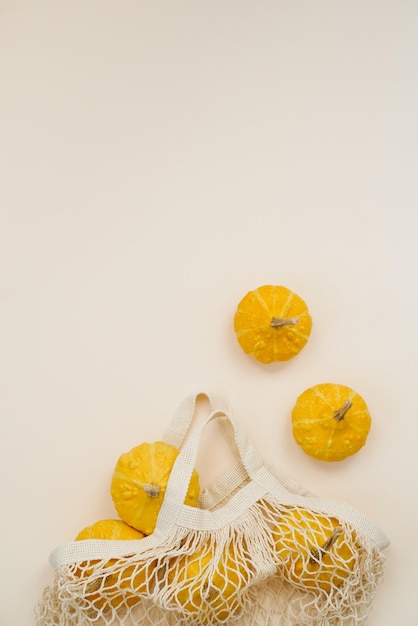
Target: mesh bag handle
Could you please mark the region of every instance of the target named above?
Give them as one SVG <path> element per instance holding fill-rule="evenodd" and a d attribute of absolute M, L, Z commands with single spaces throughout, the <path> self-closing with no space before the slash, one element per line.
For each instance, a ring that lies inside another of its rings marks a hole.
<path fill-rule="evenodd" d="M 164 533 L 175 524 L 181 511 L 184 507 L 184 502 L 196 461 L 204 428 L 211 420 L 223 418 L 232 426 L 232 435 L 226 437 L 229 444 L 235 443 L 238 456 L 249 477 L 254 477 L 265 464 L 251 440 L 223 403 L 223 408 L 218 408 L 208 414 L 201 417 L 193 428 L 183 445 L 171 471 L 162 505 L 159 514 L 155 531 Z M 181 429 L 177 431 L 177 441 L 187 433 L 188 427 L 193 419 L 193 414 L 197 395 L 188 397 L 180 406 L 173 421 L 175 425 L 180 415 L 188 416 Z M 226 434 L 225 423 L 221 431 Z M 215 400 L 213 396 L 208 397 L 213 407 L 211 399 Z"/>
<path fill-rule="evenodd" d="M 179 449 L 181 448 L 185 441 L 194 417 L 196 408 L 196 404 L 199 396 L 205 396 L 209 403 L 212 411 L 222 411 L 226 413 L 232 413 L 226 401 L 220 396 L 216 394 L 205 392 L 196 392 L 186 397 L 179 405 L 170 424 L 162 438 L 163 441 L 172 445 Z"/>

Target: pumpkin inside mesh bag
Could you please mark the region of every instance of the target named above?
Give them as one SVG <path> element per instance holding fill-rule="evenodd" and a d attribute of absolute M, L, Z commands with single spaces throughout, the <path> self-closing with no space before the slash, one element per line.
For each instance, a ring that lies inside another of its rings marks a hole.
<path fill-rule="evenodd" d="M 348 504 L 319 497 L 294 482 L 279 470 L 265 463 L 240 425 L 220 398 L 207 394 L 212 409 L 193 422 L 197 393 L 181 404 L 163 439 L 180 450 L 170 475 L 155 529 L 152 534 L 143 538 L 124 541 L 78 541 L 58 547 L 49 558 L 56 572 L 53 581 L 44 591 L 36 610 L 38 626 L 175 626 L 235 624 L 239 626 L 356 626 L 366 621 L 375 593 L 384 573 L 384 557 L 382 551 L 388 544 L 387 538 L 375 524 Z M 217 420 L 234 453 L 235 464 L 200 494 L 197 508 L 183 504 L 194 469 L 204 427 L 210 420 Z M 85 563 L 84 576 L 79 575 L 80 563 Z"/>

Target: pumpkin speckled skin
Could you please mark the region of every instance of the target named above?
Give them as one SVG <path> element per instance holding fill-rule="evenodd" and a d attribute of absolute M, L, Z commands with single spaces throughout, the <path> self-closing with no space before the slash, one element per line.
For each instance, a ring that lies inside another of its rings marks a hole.
<path fill-rule="evenodd" d="M 363 398 L 351 388 L 344 385 L 331 383 L 322 383 L 305 390 L 298 398 L 292 412 L 292 431 L 295 440 L 308 455 L 320 460 L 330 462 L 341 461 L 359 451 L 365 444 L 371 425 L 371 418 L 366 404 Z"/>
<path fill-rule="evenodd" d="M 215 565 L 214 560 L 214 551 L 210 548 L 202 548 L 194 553 L 182 555 L 171 560 L 169 567 L 168 581 L 177 589 L 175 596 L 176 604 L 180 606 L 183 614 L 203 625 L 218 621 L 225 621 L 238 610 L 237 598 L 241 588 L 248 581 L 249 573 L 247 565 L 238 563 L 232 548 L 224 552 Z"/>
<path fill-rule="evenodd" d="M 266 364 L 274 362 L 288 361 L 299 353 L 306 344 L 310 335 L 312 327 L 312 320 L 306 304 L 298 295 L 283 286 L 264 285 L 246 294 L 239 303 L 234 318 L 234 329 L 237 340 L 244 352 L 258 361 Z"/>
<path fill-rule="evenodd" d="M 163 442 L 144 443 L 121 455 L 116 465 L 111 482 L 111 495 L 117 512 L 121 519 L 134 528 L 148 535 L 154 531 L 170 474 L 174 463 L 179 453 L 178 449 L 170 444 Z M 194 470 L 188 489 L 184 504 L 191 506 L 197 506 L 200 490 L 198 473 Z"/>
<path fill-rule="evenodd" d="M 118 607 L 124 602 L 129 606 L 133 606 L 138 603 L 140 594 L 146 590 L 146 575 L 145 571 L 133 575 L 134 566 L 127 566 L 120 572 L 107 573 L 106 571 L 116 563 L 117 559 L 111 559 L 103 564 L 102 560 L 94 560 L 83 562 L 76 568 L 75 575 L 81 579 L 94 575 L 97 569 L 97 577 L 87 584 L 85 598 L 97 609 L 109 610 Z M 144 538 L 144 534 L 128 525 L 121 520 L 111 519 L 105 519 L 97 522 L 81 530 L 76 537 L 76 541 L 93 539 L 108 540 L 136 540 Z M 124 593 L 115 593 L 116 586 L 121 589 Z"/>
<path fill-rule="evenodd" d="M 276 554 L 281 563 L 278 568 L 278 572 L 288 581 L 302 587 L 318 591 L 322 590 L 329 593 L 334 587 L 340 587 L 349 576 L 355 564 L 355 556 L 352 548 L 354 537 L 353 532 L 347 537 L 339 522 L 336 518 L 314 513 L 302 508 L 290 507 L 288 512 L 284 513 L 280 521 L 274 529 L 273 536 L 275 543 Z"/>

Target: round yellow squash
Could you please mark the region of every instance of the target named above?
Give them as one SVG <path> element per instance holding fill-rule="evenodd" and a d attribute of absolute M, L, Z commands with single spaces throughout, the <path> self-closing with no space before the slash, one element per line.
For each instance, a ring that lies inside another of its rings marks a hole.
<path fill-rule="evenodd" d="M 339 522 L 336 518 L 311 512 L 303 508 L 295 507 L 289 507 L 288 511 L 283 514 L 273 533 L 277 557 L 282 561 L 278 569 L 279 573 L 289 582 L 311 589 L 322 590 L 329 592 L 334 588 L 340 586 L 349 576 L 355 564 L 355 558 L 353 548 L 354 534 L 350 533 L 348 537 Z"/>
<path fill-rule="evenodd" d="M 297 355 L 307 343 L 312 327 L 312 320 L 306 304 L 298 295 L 283 286 L 264 285 L 246 294 L 239 303 L 234 318 L 234 330 L 239 344 L 245 353 L 264 364 L 286 361 Z"/>
<path fill-rule="evenodd" d="M 213 548 L 204 547 L 191 554 L 187 554 L 171 559 L 169 566 L 168 582 L 176 589 L 175 598 L 176 602 L 187 617 L 202 625 L 220 622 L 224 623 L 235 615 L 239 607 L 237 599 L 241 589 L 248 581 L 249 575 L 248 567 L 243 563 L 239 562 L 233 549 L 226 550 L 219 556 L 215 566 L 213 562 L 215 557 Z"/>
<path fill-rule="evenodd" d="M 307 389 L 298 397 L 292 412 L 292 428 L 294 439 L 308 455 L 320 460 L 330 462 L 343 460 L 347 457 L 354 454 L 364 446 L 371 426 L 371 418 L 366 404 L 363 398 L 351 388 L 341 384 L 323 383 Z"/>
<path fill-rule="evenodd" d="M 168 480 L 174 463 L 179 453 L 178 449 L 171 445 L 164 442 L 156 442 L 154 443 L 144 443 L 121 455 L 116 465 L 111 482 L 111 494 L 117 513 L 126 523 L 147 535 L 152 533 L 156 525 L 157 519 L 163 500 Z M 199 475 L 194 470 L 184 503 L 191 506 L 196 506 L 200 492 Z"/>
<path fill-rule="evenodd" d="M 80 563 L 75 573 L 78 578 L 82 579 L 97 574 L 93 580 L 87 583 L 84 597 L 97 609 L 109 610 L 113 607 L 117 608 L 124 602 L 129 606 L 135 605 L 139 600 L 139 594 L 143 593 L 146 589 L 147 572 L 141 570 L 135 573 L 133 565 L 127 566 L 121 571 L 110 573 L 106 572 L 117 563 L 117 559 L 111 559 L 103 564 L 103 560 L 93 560 Z M 76 541 L 92 539 L 109 540 L 136 540 L 144 538 L 144 534 L 128 525 L 121 520 L 111 519 L 104 519 L 97 522 L 81 530 L 76 537 Z"/>

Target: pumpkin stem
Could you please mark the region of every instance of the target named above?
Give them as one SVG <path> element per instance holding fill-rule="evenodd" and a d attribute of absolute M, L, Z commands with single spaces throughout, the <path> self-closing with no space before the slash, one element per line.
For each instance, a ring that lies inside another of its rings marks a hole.
<path fill-rule="evenodd" d="M 343 532 L 343 528 L 341 526 L 337 526 L 333 532 L 330 536 L 320 548 L 311 550 L 311 554 L 309 559 L 310 563 L 314 563 L 323 558 L 327 551 L 329 551 L 332 546 L 338 538 Z"/>
<path fill-rule="evenodd" d="M 344 403 L 339 409 L 335 411 L 333 416 L 336 421 L 338 422 L 342 420 L 345 416 L 348 411 L 352 406 L 352 403 L 348 398 Z"/>
<path fill-rule="evenodd" d="M 270 323 L 270 326 L 277 329 L 288 325 L 295 325 L 299 323 L 300 322 L 300 318 L 284 318 L 272 317 L 272 319 Z"/>
<path fill-rule="evenodd" d="M 205 582 L 202 587 L 202 597 L 206 600 L 210 600 L 214 595 L 214 590 L 212 586 L 209 583 Z"/>
<path fill-rule="evenodd" d="M 153 483 L 149 483 L 151 484 L 143 484 L 143 488 L 147 495 L 152 498 L 156 498 L 159 496 L 160 492 L 160 487 Z"/>

